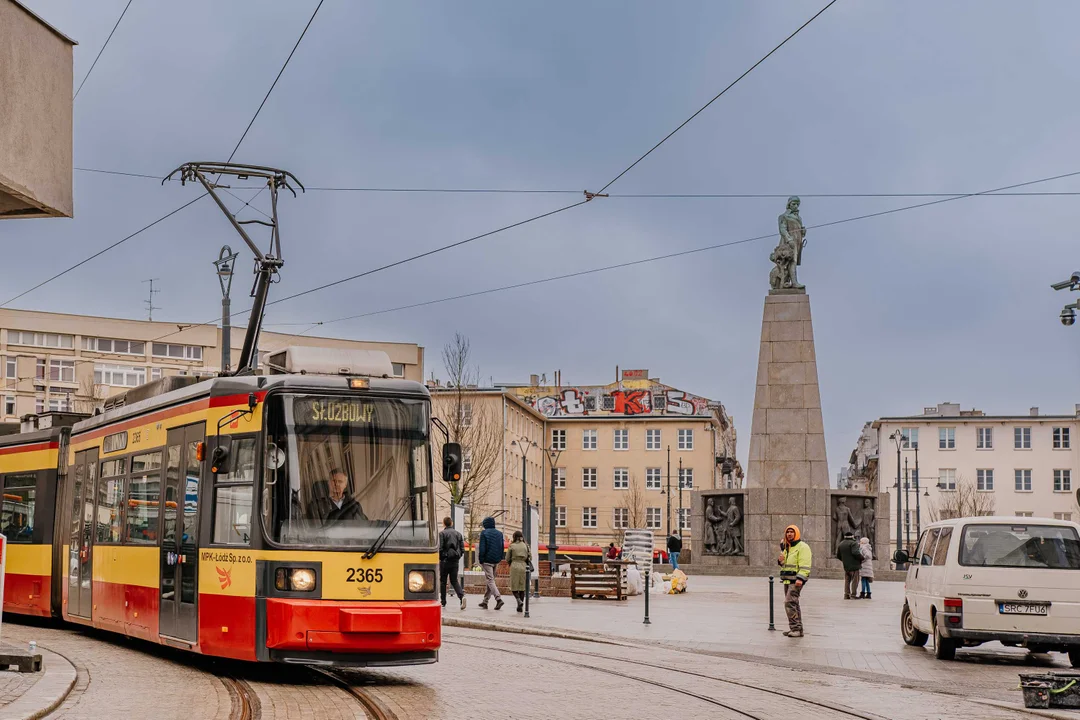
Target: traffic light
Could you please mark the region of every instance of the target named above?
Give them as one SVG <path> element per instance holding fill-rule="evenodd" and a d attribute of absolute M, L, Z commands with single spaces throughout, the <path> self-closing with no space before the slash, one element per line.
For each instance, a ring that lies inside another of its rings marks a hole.
<path fill-rule="evenodd" d="M 443 478 L 445 482 L 457 482 L 461 480 L 462 468 L 462 449 L 460 443 L 446 443 L 443 447 Z"/>

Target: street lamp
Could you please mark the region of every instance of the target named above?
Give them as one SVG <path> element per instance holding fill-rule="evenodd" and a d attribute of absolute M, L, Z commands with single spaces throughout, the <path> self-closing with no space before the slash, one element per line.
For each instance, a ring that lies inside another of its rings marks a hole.
<path fill-rule="evenodd" d="M 529 526 L 529 506 L 527 494 L 527 482 L 526 478 L 527 468 L 527 454 L 529 449 L 537 446 L 535 442 L 530 440 L 523 435 L 519 440 L 512 441 L 511 445 L 517 448 L 522 457 L 522 515 L 521 522 L 522 532 L 527 544 L 531 537 L 531 530 Z M 529 589 L 531 581 L 531 575 L 527 564 L 526 573 L 524 611 L 524 617 L 529 618 Z"/>
<path fill-rule="evenodd" d="M 558 460 L 563 450 L 555 448 L 552 442 L 552 447 L 545 449 L 550 460 L 551 472 L 551 488 L 550 488 L 548 558 L 552 577 L 554 577 L 556 562 L 556 488 L 558 473 Z"/>
<path fill-rule="evenodd" d="M 901 451 L 905 436 L 898 430 L 888 437 L 895 442 L 897 459 L 896 470 L 896 482 L 895 486 L 897 490 L 896 497 L 896 531 L 895 540 L 897 552 L 899 552 L 902 532 L 902 511 L 900 498 L 901 494 L 901 478 L 900 474 L 901 456 Z M 906 570 L 906 564 L 895 561 L 895 553 L 894 560 L 897 570 Z"/>
<path fill-rule="evenodd" d="M 230 296 L 235 260 L 239 253 L 234 253 L 228 245 L 224 245 L 219 252 L 219 259 L 213 263 L 217 269 L 217 274 L 221 288 L 222 296 L 221 356 L 221 365 L 220 369 L 222 373 L 228 371 L 231 364 L 231 330 L 230 307 Z"/>

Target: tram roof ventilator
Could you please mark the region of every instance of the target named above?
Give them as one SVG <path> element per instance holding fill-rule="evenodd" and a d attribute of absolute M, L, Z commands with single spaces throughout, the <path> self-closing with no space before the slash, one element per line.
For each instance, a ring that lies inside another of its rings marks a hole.
<path fill-rule="evenodd" d="M 362 376 L 380 378 L 389 378 L 393 376 L 392 364 L 388 354 L 382 351 L 301 346 L 291 346 L 269 355 L 266 365 L 269 375 L 294 374 L 304 374 L 346 376 Z"/>

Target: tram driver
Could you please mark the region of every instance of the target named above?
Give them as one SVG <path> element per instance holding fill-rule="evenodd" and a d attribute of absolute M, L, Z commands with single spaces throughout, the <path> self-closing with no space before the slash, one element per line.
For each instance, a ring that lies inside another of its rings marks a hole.
<path fill-rule="evenodd" d="M 348 491 L 350 483 L 347 474 L 339 468 L 333 468 L 330 473 L 329 481 L 316 482 L 314 486 L 313 515 L 315 519 L 323 520 L 325 524 L 342 520 L 368 520 L 360 504 Z"/>

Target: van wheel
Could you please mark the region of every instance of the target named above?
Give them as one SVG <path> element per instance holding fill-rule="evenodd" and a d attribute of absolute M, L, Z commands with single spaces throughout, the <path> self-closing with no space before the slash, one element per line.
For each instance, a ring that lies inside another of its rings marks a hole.
<path fill-rule="evenodd" d="M 900 623 L 903 640 L 907 645 L 915 647 L 924 647 L 928 640 L 928 635 L 920 631 L 916 628 L 908 605 L 906 602 L 902 610 Z"/>
<path fill-rule="evenodd" d="M 1068 654 L 1072 667 L 1076 668 L 1080 668 L 1080 646 L 1073 646 L 1068 649 Z"/>
<path fill-rule="evenodd" d="M 940 627 L 935 616 L 934 623 L 935 657 L 942 660 L 953 660 L 955 657 L 955 653 L 957 645 L 955 640 L 948 638 L 942 637 Z"/>

